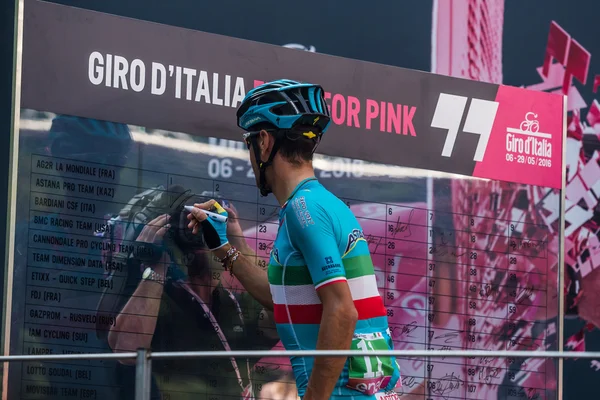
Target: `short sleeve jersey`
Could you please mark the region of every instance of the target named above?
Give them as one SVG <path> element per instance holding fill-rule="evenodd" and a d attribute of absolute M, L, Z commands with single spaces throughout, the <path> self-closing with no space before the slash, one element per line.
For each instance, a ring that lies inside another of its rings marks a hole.
<path fill-rule="evenodd" d="M 289 350 L 315 350 L 322 316 L 322 306 L 317 292 L 331 283 L 347 282 L 358 314 L 352 349 L 375 350 L 393 349 L 387 318 L 385 306 L 378 290 L 371 256 L 362 228 L 348 206 L 323 186 L 314 176 L 299 183 L 279 212 L 279 230 L 271 252 L 268 270 L 269 283 L 274 305 L 274 316 L 278 332 L 285 348 Z M 400 371 L 394 357 L 371 357 L 349 358 L 330 398 L 376 399 L 374 393 L 390 390 L 400 383 Z M 306 357 L 291 357 L 299 396 L 303 396 L 311 374 L 314 358 Z"/>

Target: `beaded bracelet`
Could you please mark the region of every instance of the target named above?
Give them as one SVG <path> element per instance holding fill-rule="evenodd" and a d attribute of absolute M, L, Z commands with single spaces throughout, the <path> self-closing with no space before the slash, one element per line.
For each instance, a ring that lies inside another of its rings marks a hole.
<path fill-rule="evenodd" d="M 231 246 L 228 250 L 225 257 L 224 258 L 220 260 L 225 270 L 229 270 L 230 274 L 233 275 L 232 270 L 232 265 L 235 260 L 239 257 L 240 252 L 233 246 Z M 229 260 L 229 264 L 228 266 L 226 265 Z"/>
<path fill-rule="evenodd" d="M 229 265 L 227 269 L 229 270 L 231 276 L 233 276 L 232 267 L 233 269 L 233 264 L 241 254 L 240 252 L 236 250 L 235 254 L 232 256 L 229 262 Z"/>
<path fill-rule="evenodd" d="M 238 250 L 233 246 L 231 246 L 227 251 L 226 256 L 221 259 L 218 260 L 223 264 L 225 264 L 225 262 Z"/>

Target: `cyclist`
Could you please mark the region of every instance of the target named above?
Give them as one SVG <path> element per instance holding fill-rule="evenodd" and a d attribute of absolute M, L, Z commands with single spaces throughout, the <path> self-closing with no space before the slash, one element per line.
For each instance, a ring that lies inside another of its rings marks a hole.
<path fill-rule="evenodd" d="M 229 243 L 226 233 L 226 223 L 202 211 L 206 210 L 227 216 L 227 211 L 215 200 L 196 205 L 189 217 L 189 226 L 195 235 L 201 230 L 209 247 L 229 271 L 235 275 L 249 293 L 268 309 L 272 309 L 280 338 L 286 350 L 385 350 L 393 348 L 385 308 L 378 291 L 373 265 L 363 231 L 350 209 L 315 178 L 312 157 L 330 123 L 330 116 L 321 86 L 284 79 L 266 83 L 248 92 L 237 111 L 237 125 L 246 131 L 244 136 L 261 195 L 273 194 L 280 204 L 278 233 L 271 252 L 267 271 L 258 268 L 248 255 L 254 253 L 249 249 L 237 249 Z M 303 400 L 352 398 L 357 399 L 397 399 L 394 389 L 400 382 L 400 371 L 394 357 L 368 356 L 360 357 L 291 357 L 298 393 Z"/>

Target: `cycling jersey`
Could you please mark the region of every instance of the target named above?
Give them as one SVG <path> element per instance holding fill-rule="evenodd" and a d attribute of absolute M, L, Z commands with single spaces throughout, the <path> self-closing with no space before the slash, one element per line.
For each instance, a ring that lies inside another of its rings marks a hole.
<path fill-rule="evenodd" d="M 271 252 L 268 270 L 268 277 L 274 304 L 274 317 L 282 343 L 289 350 L 315 350 L 322 316 L 322 305 L 316 292 L 327 285 L 342 281 L 348 283 L 358 315 L 358 319 L 351 346 L 351 350 L 387 350 L 393 347 L 384 305 L 378 290 L 373 265 L 368 246 L 361 227 L 349 208 L 338 198 L 326 189 L 313 177 L 299 183 L 279 212 L 279 230 Z M 393 389 L 400 380 L 400 371 L 394 357 L 349 357 L 337 382 L 331 398 L 379 399 L 382 392 Z M 299 395 L 303 397 L 312 370 L 314 357 L 290 357 Z"/>

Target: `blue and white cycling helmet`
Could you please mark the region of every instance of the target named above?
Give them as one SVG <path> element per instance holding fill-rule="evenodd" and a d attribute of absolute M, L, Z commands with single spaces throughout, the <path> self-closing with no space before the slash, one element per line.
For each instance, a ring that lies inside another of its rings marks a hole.
<path fill-rule="evenodd" d="M 304 136 L 315 141 L 313 152 L 315 151 L 323 135 L 329 127 L 331 122 L 330 112 L 324 97 L 324 90 L 320 85 L 295 81 L 287 79 L 280 79 L 260 85 L 247 93 L 237 111 L 237 125 L 245 131 L 244 138 L 248 147 L 251 148 L 252 140 L 260 131 L 259 127 L 269 127 L 265 130 L 274 132 L 275 142 L 268 160 L 263 162 L 260 157 L 258 146 L 253 146 L 260 171 L 260 178 L 259 187 L 263 196 L 271 192 L 266 187 L 264 171 L 270 165 L 283 139 Z"/>
<path fill-rule="evenodd" d="M 278 129 L 291 129 L 296 126 L 301 125 L 316 126 L 322 135 L 328 129 L 330 122 L 330 114 L 324 96 L 324 91 L 320 85 L 299 82 L 287 79 L 282 79 L 263 84 L 249 91 L 239 106 L 237 113 L 238 126 L 242 129 L 248 131 L 256 124 L 268 122 Z"/>

